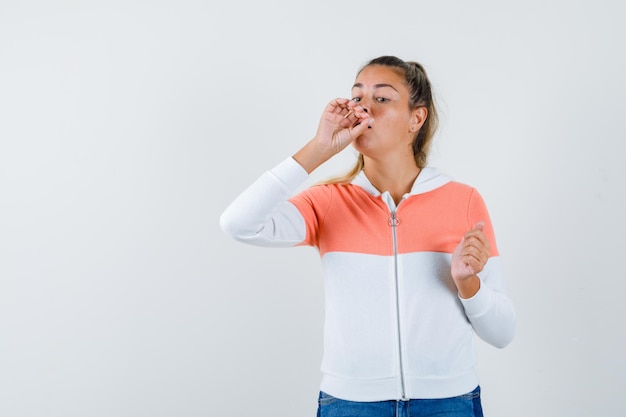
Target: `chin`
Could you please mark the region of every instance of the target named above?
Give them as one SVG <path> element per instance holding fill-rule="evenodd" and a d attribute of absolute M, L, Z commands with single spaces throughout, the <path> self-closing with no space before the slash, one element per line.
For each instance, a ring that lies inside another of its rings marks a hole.
<path fill-rule="evenodd" d="M 363 154 L 363 153 L 367 153 L 367 150 L 371 148 L 372 142 L 371 138 L 366 137 L 365 133 L 355 139 L 352 143 L 352 146 L 359 152 Z"/>

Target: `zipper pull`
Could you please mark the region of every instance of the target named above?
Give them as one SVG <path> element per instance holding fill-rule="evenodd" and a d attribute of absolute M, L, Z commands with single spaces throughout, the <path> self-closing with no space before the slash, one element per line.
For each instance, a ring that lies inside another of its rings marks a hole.
<path fill-rule="evenodd" d="M 396 214 L 392 214 L 390 218 L 389 216 L 388 223 L 388 225 L 392 227 L 398 226 L 400 222 L 399 223 L 399 219 L 394 215 Z"/>

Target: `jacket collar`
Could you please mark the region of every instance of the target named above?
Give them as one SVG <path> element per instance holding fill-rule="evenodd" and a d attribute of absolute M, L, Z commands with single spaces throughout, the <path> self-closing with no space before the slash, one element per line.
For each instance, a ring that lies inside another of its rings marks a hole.
<path fill-rule="evenodd" d="M 453 180 L 447 175 L 442 173 L 436 168 L 427 166 L 422 169 L 418 175 L 408 195 L 415 195 L 428 192 L 438 188 Z M 382 193 L 372 185 L 362 169 L 357 176 L 353 179 L 351 183 L 362 188 L 370 194 L 374 196 L 380 196 Z"/>

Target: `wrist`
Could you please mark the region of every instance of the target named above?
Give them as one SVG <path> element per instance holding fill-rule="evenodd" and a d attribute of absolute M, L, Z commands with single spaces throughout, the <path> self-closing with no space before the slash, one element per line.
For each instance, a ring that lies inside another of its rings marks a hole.
<path fill-rule="evenodd" d="M 329 159 L 333 154 L 331 150 L 319 145 L 315 139 L 313 139 L 293 155 L 293 159 L 297 161 L 309 174 Z"/>
<path fill-rule="evenodd" d="M 479 291 L 481 283 L 480 284 L 480 279 L 477 275 L 473 275 L 467 278 L 459 280 L 454 280 L 459 296 L 464 299 L 472 298 Z"/>

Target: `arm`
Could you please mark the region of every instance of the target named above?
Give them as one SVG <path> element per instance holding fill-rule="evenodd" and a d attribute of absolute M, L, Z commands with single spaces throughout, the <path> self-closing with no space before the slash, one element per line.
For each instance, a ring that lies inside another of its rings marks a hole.
<path fill-rule="evenodd" d="M 464 235 L 452 256 L 452 276 L 458 290 L 459 297 L 469 320 L 477 335 L 486 342 L 500 348 L 504 347 L 510 343 L 515 331 L 516 318 L 514 308 L 505 291 L 501 260 L 496 248 L 494 235 L 486 208 L 481 197 L 476 192 L 470 200 L 470 206 L 468 220 L 476 221 L 471 230 Z"/>
<path fill-rule="evenodd" d="M 294 191 L 308 176 L 305 170 L 292 158 L 288 158 L 272 169 L 266 172 L 234 200 L 220 216 L 220 226 L 226 234 L 239 241 L 260 246 L 287 247 L 296 245 L 304 239 L 306 232 L 302 217 L 294 205 L 287 201 Z"/>
<path fill-rule="evenodd" d="M 335 99 L 328 104 L 322 115 L 315 137 L 296 153 L 293 158 L 289 158 L 271 170 L 265 173 L 230 204 L 220 217 L 220 226 L 225 233 L 242 242 L 264 246 L 292 246 L 302 242 L 306 235 L 306 228 L 302 217 L 294 205 L 287 201 L 298 187 L 314 169 L 342 150 L 365 130 L 373 120 L 353 101 L 346 99 Z M 362 123 L 367 119 L 368 123 Z"/>
<path fill-rule="evenodd" d="M 503 348 L 511 342 L 515 333 L 516 317 L 513 305 L 506 294 L 503 283 L 501 257 L 492 257 L 478 276 L 480 288 L 471 298 L 461 299 L 466 314 L 476 334 L 484 341 L 498 348 Z"/>

